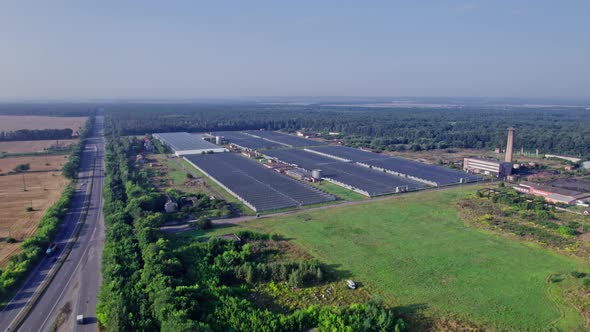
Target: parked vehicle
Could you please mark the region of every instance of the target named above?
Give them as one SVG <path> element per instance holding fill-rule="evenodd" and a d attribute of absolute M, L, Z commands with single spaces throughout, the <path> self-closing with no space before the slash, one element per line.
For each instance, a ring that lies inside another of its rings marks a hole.
<path fill-rule="evenodd" d="M 351 289 L 356 289 L 356 285 L 354 281 L 350 280 L 346 280 L 347 286 Z"/>
<path fill-rule="evenodd" d="M 78 324 L 84 324 L 84 315 L 82 314 L 80 314 L 76 316 L 76 320 Z"/>
<path fill-rule="evenodd" d="M 56 243 L 51 243 L 47 250 L 46 249 L 46 254 L 48 255 L 52 255 L 57 249 L 58 247 Z"/>

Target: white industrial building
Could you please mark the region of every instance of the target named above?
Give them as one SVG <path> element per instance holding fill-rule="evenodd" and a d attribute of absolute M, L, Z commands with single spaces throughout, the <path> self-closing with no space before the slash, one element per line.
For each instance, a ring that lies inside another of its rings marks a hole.
<path fill-rule="evenodd" d="M 226 152 L 227 149 L 204 140 L 202 137 L 190 134 L 186 132 L 175 132 L 171 133 L 154 133 L 153 137 L 159 140 L 164 145 L 173 151 L 176 156 L 179 156 L 195 154 L 210 153 Z"/>
<path fill-rule="evenodd" d="M 481 159 L 475 158 L 464 158 L 463 169 L 468 172 L 476 174 L 494 175 L 499 178 L 503 178 L 506 176 L 511 175 L 512 167 L 512 163 L 508 162 L 502 162 L 494 160 Z"/>

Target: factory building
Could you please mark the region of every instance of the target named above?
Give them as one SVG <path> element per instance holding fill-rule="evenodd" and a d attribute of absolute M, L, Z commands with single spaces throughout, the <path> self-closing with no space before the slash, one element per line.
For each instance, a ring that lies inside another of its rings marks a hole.
<path fill-rule="evenodd" d="M 172 150 L 176 156 L 207 153 L 216 152 L 224 152 L 228 151 L 224 148 L 211 143 L 203 139 L 203 137 L 190 134 L 186 132 L 174 132 L 172 133 L 154 133 L 153 137 L 161 141 L 163 145 Z"/>
<path fill-rule="evenodd" d="M 478 174 L 493 175 L 499 178 L 504 178 L 512 174 L 513 149 L 514 139 L 514 128 L 508 128 L 508 134 L 505 158 L 504 162 L 493 160 L 474 158 L 464 158 L 463 169 L 467 172 Z"/>
<path fill-rule="evenodd" d="M 549 185 L 524 181 L 513 187 L 516 191 L 523 193 L 541 197 L 544 197 L 547 202 L 554 203 L 558 203 L 570 205 L 579 204 L 584 204 L 585 201 L 590 198 L 590 194 L 580 192 L 572 190 L 550 186 Z"/>
<path fill-rule="evenodd" d="M 512 163 L 508 162 L 503 162 L 494 160 L 490 160 L 474 158 L 464 158 L 463 169 L 468 172 L 476 174 L 480 174 L 491 175 L 501 178 L 511 175 L 512 167 Z"/>

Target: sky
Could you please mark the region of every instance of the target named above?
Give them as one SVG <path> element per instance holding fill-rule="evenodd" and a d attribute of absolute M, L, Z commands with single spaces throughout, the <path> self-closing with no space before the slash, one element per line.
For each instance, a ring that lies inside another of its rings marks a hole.
<path fill-rule="evenodd" d="M 590 99 L 590 0 L 498 0 L 448 1 L 444 0 L 380 1 L 275 1 L 163 1 L 142 0 L 60 1 L 0 0 L 0 99 L 169 98 L 225 98 L 251 96 L 362 96 L 515 97 Z"/>

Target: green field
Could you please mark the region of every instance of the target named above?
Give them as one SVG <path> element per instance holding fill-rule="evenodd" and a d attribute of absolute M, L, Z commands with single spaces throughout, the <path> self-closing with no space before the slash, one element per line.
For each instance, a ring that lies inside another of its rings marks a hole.
<path fill-rule="evenodd" d="M 239 227 L 282 234 L 327 263 L 336 265 L 344 273 L 349 273 L 373 294 L 379 294 L 389 302 L 409 312 L 418 312 L 433 317 L 470 322 L 499 330 L 541 330 L 551 327 L 561 330 L 571 330 L 583 325 L 583 318 L 563 297 L 563 290 L 580 282 L 567 277 L 560 283 L 547 282 L 549 275 L 561 273 L 565 276 L 575 270 L 588 272 L 590 266 L 578 260 L 560 255 L 533 245 L 514 241 L 483 231 L 466 227 L 456 211 L 456 201 L 473 193 L 476 187 L 468 187 L 432 192 L 411 193 L 400 197 L 357 205 L 312 211 L 275 218 L 261 219 L 243 223 Z M 233 228 L 215 231 L 232 232 Z"/>
<path fill-rule="evenodd" d="M 336 196 L 340 199 L 351 201 L 361 200 L 368 199 L 368 198 L 356 192 L 326 181 L 322 181 L 321 184 L 315 183 L 308 183 L 311 185 Z"/>

